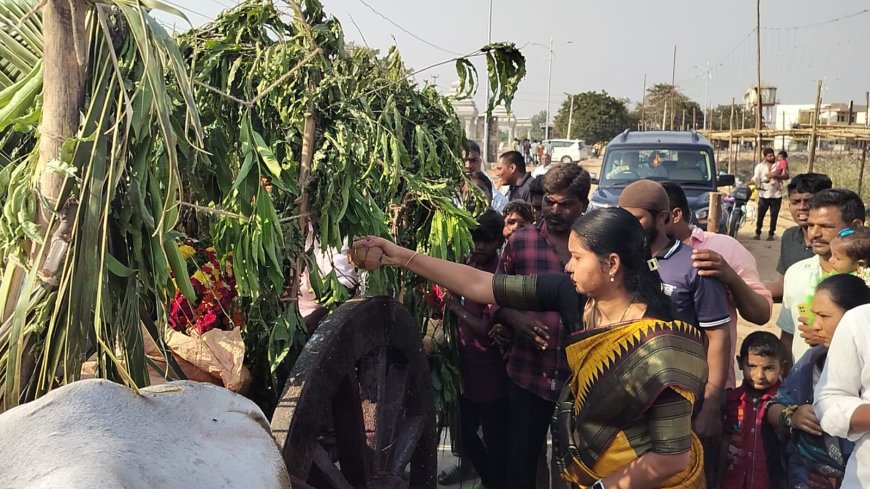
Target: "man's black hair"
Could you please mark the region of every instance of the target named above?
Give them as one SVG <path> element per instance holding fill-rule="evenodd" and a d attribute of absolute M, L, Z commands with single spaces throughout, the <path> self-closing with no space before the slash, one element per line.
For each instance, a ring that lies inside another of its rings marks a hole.
<path fill-rule="evenodd" d="M 819 173 L 805 173 L 794 176 L 787 186 L 788 194 L 797 193 L 807 193 L 814 194 L 833 187 L 832 181 L 827 175 Z"/>
<path fill-rule="evenodd" d="M 661 184 L 667 193 L 669 198 L 671 211 L 678 208 L 681 210 L 685 219 L 690 222 L 692 214 L 685 193 L 679 185 L 673 182 L 663 181 Z"/>
<path fill-rule="evenodd" d="M 576 196 L 581 202 L 588 203 L 591 184 L 591 179 L 590 175 L 582 166 L 574 164 L 558 164 L 544 175 L 543 184 L 545 193 L 567 193 Z"/>
<path fill-rule="evenodd" d="M 508 151 L 500 155 L 500 158 L 504 159 L 506 164 L 511 164 L 516 166 L 516 171 L 520 173 L 526 173 L 526 167 L 525 160 L 523 156 L 520 152 L 516 151 Z"/>
<path fill-rule="evenodd" d="M 865 221 L 866 213 L 864 203 L 858 194 L 848 189 L 834 188 L 836 189 L 827 189 L 813 195 L 809 202 L 810 209 L 816 209 L 826 207 L 835 207 L 839 210 L 842 221 L 849 225 L 856 220 Z"/>

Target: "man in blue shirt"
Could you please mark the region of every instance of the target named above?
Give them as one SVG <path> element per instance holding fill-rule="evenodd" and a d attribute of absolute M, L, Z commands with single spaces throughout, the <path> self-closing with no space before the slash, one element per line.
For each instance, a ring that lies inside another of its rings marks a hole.
<path fill-rule="evenodd" d="M 715 279 L 701 276 L 693 265 L 691 248 L 666 234 L 666 226 L 670 217 L 670 202 L 666 191 L 659 183 L 649 180 L 639 180 L 627 186 L 620 196 L 619 206 L 637 217 L 647 233 L 650 249 L 657 262 L 664 292 L 671 298 L 675 306 L 677 318 L 701 328 L 705 334 L 707 349 L 708 377 L 700 409 L 694 420 L 694 430 L 704 443 L 705 451 L 705 469 L 709 482 L 717 480 L 718 450 L 722 433 L 721 408 L 730 360 L 730 341 L 728 299 L 726 290 L 722 283 Z"/>

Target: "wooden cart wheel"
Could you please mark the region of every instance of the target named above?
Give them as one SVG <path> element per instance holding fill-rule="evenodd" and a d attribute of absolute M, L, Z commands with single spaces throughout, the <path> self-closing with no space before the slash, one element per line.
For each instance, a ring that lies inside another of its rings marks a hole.
<path fill-rule="evenodd" d="M 437 435 L 435 431 L 434 399 L 428 367 L 417 325 L 407 310 L 390 297 L 377 297 L 351 301 L 341 306 L 322 323 L 309 340 L 293 368 L 272 419 L 271 426 L 296 489 L 403 488 L 435 489 Z"/>

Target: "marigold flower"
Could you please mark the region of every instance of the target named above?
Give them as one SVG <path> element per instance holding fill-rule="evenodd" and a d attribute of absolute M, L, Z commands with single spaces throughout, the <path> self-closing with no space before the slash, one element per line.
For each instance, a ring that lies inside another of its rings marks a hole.
<path fill-rule="evenodd" d="M 179 246 L 179 250 L 182 257 L 187 260 L 196 254 L 196 250 L 191 246 L 187 244 L 183 244 Z"/>

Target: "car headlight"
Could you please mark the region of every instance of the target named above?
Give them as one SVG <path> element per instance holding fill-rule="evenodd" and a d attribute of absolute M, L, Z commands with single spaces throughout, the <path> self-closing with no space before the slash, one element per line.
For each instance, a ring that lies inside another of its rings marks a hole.
<path fill-rule="evenodd" d="M 589 207 L 589 211 L 590 210 L 605 208 L 614 207 L 613 205 L 605 203 L 599 202 L 597 202 L 593 200 L 594 201 L 590 201 Z"/>
<path fill-rule="evenodd" d="M 694 212 L 695 218 L 699 221 L 703 221 L 707 219 L 709 210 L 705 208 L 704 209 L 700 209 Z"/>

